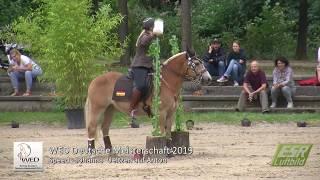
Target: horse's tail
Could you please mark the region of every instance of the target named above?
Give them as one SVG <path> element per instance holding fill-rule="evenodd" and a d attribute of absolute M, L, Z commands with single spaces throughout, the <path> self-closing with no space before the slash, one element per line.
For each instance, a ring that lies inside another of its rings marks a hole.
<path fill-rule="evenodd" d="M 90 117 L 91 113 L 92 107 L 90 100 L 90 99 L 91 98 L 87 97 L 84 109 L 86 126 L 87 131 L 88 135 L 89 138 L 89 133 L 93 133 L 89 131 L 93 131 L 91 130 L 96 128 L 89 127 L 90 125 L 90 121 L 92 121 L 92 118 Z M 97 132 L 98 131 L 94 132 L 95 136 L 94 138 L 96 139 L 97 137 Z"/>
<path fill-rule="evenodd" d="M 89 122 L 89 118 L 90 120 L 89 115 L 90 114 L 89 111 L 90 109 L 88 108 L 92 108 L 90 106 L 90 101 L 88 96 L 86 99 L 85 108 L 84 106 L 84 111 L 85 115 L 84 113 L 85 117 L 86 127 L 88 130 Z"/>

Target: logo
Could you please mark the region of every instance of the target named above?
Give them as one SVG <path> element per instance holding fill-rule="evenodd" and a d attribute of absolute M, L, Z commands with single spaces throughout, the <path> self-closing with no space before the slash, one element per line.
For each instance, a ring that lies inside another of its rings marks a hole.
<path fill-rule="evenodd" d="M 279 144 L 277 148 L 277 150 L 272 161 L 272 166 L 304 166 L 307 160 L 312 147 L 312 144 Z"/>
<path fill-rule="evenodd" d="M 14 142 L 14 154 L 13 152 L 14 160 L 14 170 L 17 171 L 42 171 L 43 169 L 43 143 L 41 142 Z"/>

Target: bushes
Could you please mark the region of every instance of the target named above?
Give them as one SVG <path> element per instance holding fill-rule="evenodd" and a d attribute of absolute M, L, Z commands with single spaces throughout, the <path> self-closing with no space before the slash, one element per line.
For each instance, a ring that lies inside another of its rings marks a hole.
<path fill-rule="evenodd" d="M 117 15 L 112 15 L 110 7 L 106 5 L 102 7 L 95 17 L 90 16 L 91 0 L 57 0 L 53 1 L 49 0 L 42 0 L 44 4 L 40 9 L 38 9 L 26 17 L 21 17 L 13 26 L 17 36 L 17 40 L 25 44 L 31 45 L 31 51 L 36 59 L 38 59 L 44 70 L 45 78 L 50 80 L 56 83 L 56 89 L 58 93 L 63 95 L 66 107 L 69 108 L 80 108 L 84 106 L 88 85 L 92 78 L 103 72 L 102 66 L 99 66 L 96 61 L 96 57 L 102 55 L 110 58 L 122 54 L 117 36 L 114 30 L 120 22 L 121 17 Z"/>
<path fill-rule="evenodd" d="M 287 56 L 288 57 L 292 57 L 295 52 L 295 42 L 290 31 L 294 24 L 294 22 L 287 21 L 285 17 L 284 10 L 278 3 L 272 8 L 267 1 L 262 10 L 260 17 L 256 17 L 252 22 L 247 24 L 246 30 L 247 30 L 245 38 L 245 47 L 250 56 L 253 56 L 259 58 L 268 59 L 273 58 L 279 55 Z"/>

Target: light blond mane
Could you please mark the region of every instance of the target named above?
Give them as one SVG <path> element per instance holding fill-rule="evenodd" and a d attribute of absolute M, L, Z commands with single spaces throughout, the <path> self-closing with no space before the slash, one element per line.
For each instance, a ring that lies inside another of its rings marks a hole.
<path fill-rule="evenodd" d="M 186 54 L 186 52 L 183 52 L 176 54 L 171 57 L 162 64 L 167 65 L 170 61 L 183 54 Z"/>

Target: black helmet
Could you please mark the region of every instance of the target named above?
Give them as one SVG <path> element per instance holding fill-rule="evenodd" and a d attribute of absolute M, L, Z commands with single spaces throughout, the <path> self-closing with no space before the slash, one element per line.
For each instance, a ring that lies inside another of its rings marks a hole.
<path fill-rule="evenodd" d="M 152 18 L 147 18 L 143 20 L 143 29 L 148 30 L 149 30 L 154 27 L 154 21 L 156 21 Z"/>

